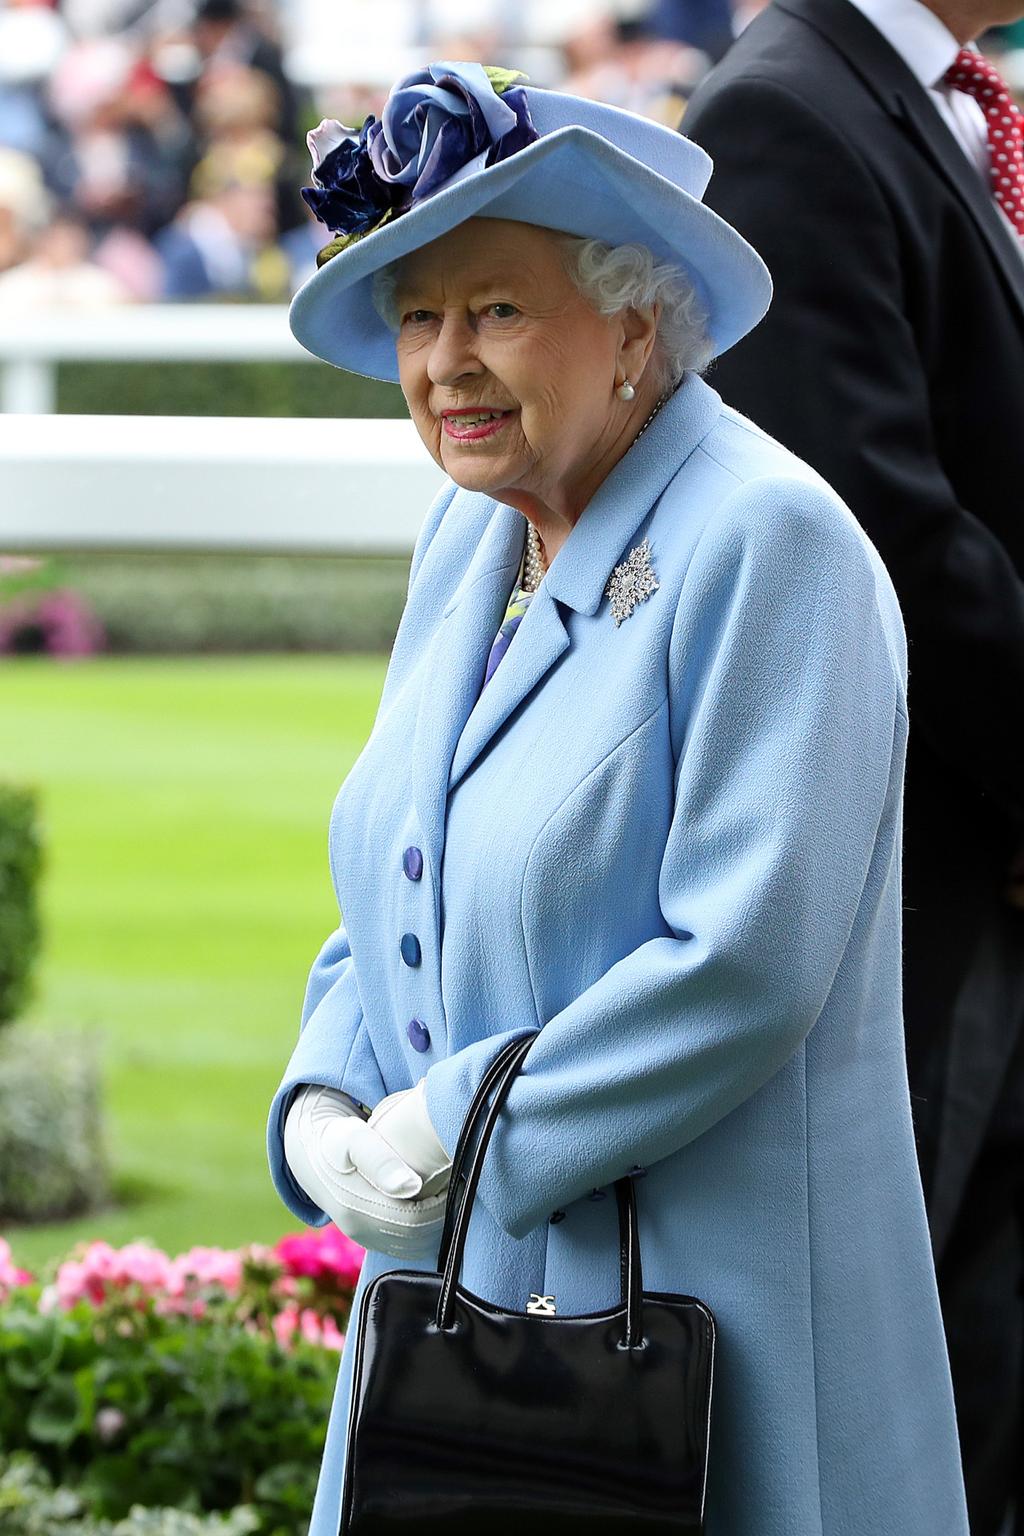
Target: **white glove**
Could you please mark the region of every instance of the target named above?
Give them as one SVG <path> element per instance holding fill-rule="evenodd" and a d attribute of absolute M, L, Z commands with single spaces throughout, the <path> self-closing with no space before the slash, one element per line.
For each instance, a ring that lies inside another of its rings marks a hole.
<path fill-rule="evenodd" d="M 348 1143 L 349 1154 L 357 1171 L 379 1191 L 394 1198 L 419 1200 L 437 1195 L 447 1190 L 452 1161 L 437 1136 L 427 1111 L 425 1079 L 420 1079 L 413 1088 L 389 1095 L 378 1104 L 367 1121 L 354 1130 Z"/>
<path fill-rule="evenodd" d="M 362 1132 L 377 1140 L 350 1096 L 322 1085 L 309 1085 L 299 1090 L 287 1114 L 284 1129 L 284 1152 L 291 1174 L 310 1200 L 324 1210 L 340 1229 L 360 1245 L 402 1259 L 435 1258 L 444 1217 L 446 1194 L 432 1192 L 423 1198 L 396 1198 L 386 1189 L 362 1176 L 349 1152 L 352 1143 Z M 398 1162 L 391 1151 L 377 1161 L 392 1184 L 399 1182 L 386 1162 Z M 411 1188 L 410 1169 L 405 1169 L 405 1184 Z M 417 1188 L 423 1187 L 414 1174 Z M 386 1098 L 379 1108 L 391 1102 Z"/>

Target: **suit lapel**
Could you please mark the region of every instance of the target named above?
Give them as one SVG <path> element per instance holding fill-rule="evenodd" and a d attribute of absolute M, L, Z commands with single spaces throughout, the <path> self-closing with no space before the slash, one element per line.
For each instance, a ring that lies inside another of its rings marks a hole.
<path fill-rule="evenodd" d="M 1020 310 L 1024 315 L 1024 252 L 1013 247 L 1021 243 L 1004 222 L 988 190 L 924 92 L 919 86 L 914 92 L 896 93 L 895 103 L 923 152 L 943 176 L 975 220 Z"/>
<path fill-rule="evenodd" d="M 1018 240 L 1002 219 L 991 195 L 935 107 L 926 90 L 902 58 L 866 17 L 848 0 L 775 0 L 776 7 L 813 28 L 835 48 L 885 109 L 902 124 L 920 150 L 951 188 L 976 224 L 1006 282 L 1011 298 L 1024 316 L 1024 262 Z"/>

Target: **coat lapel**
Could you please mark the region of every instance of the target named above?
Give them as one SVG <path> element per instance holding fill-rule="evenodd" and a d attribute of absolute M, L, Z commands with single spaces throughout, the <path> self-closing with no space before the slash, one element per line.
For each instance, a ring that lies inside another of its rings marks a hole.
<path fill-rule="evenodd" d="M 667 402 L 642 438 L 626 453 L 600 487 L 557 556 L 528 609 L 504 658 L 467 719 L 454 753 L 448 788 L 452 790 L 523 701 L 534 691 L 571 642 L 562 614 L 564 607 L 593 618 L 601 608 L 609 576 L 674 474 L 717 420 L 721 410 L 720 396 L 696 376 L 690 375 Z M 478 638 L 474 654 L 475 680 L 478 687 L 489 648 L 505 611 L 489 610 L 487 631 Z M 606 613 L 597 622 L 612 621 Z"/>
<path fill-rule="evenodd" d="M 828 40 L 890 114 L 903 124 L 919 148 L 961 201 L 981 232 L 1018 308 L 1024 317 L 1024 262 L 1017 238 L 1004 222 L 986 186 L 941 117 L 924 87 L 899 55 L 866 17 L 848 0 L 774 0 L 777 7 L 807 24 Z"/>
<path fill-rule="evenodd" d="M 445 610 L 424 658 L 411 765 L 413 799 L 426 845 L 437 860 L 443 844 L 447 793 L 452 757 L 479 690 L 491 644 L 503 618 L 510 586 L 522 556 L 526 522 L 516 509 L 490 502 L 492 511 L 466 573 Z"/>
<path fill-rule="evenodd" d="M 469 715 L 456 747 L 448 789 L 454 788 L 494 735 L 540 681 L 569 644 L 569 637 L 555 601 L 542 583 L 524 617 L 506 654 Z M 487 648 L 497 632 L 496 623 L 491 630 Z"/>

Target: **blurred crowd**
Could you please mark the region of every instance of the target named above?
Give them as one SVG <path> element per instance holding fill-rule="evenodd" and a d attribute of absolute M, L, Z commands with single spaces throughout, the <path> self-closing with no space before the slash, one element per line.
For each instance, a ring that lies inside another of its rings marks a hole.
<path fill-rule="evenodd" d="M 564 1 L 560 29 L 541 8 L 531 36 L 528 4 L 480 0 L 473 32 L 466 31 L 464 7 L 413 0 L 345 0 L 345 26 L 318 38 L 316 5 L 238 0 L 0 0 L 0 313 L 160 300 L 284 300 L 314 268 L 316 252 L 329 238 L 298 196 L 310 168 L 303 136 L 324 115 L 358 125 L 369 110 L 378 112 L 393 74 L 433 56 L 529 65 L 530 79 L 629 107 L 675 125 L 690 92 L 758 3 L 737 10 L 728 0 L 624 0 L 618 5 Z"/>
<path fill-rule="evenodd" d="M 675 126 L 695 85 L 766 0 L 561 0 L 557 10 L 543 0 L 477 0 L 469 30 L 464 6 L 452 0 L 158 0 L 0 0 L 0 313 L 164 300 L 284 301 L 314 268 L 316 252 L 329 238 L 298 196 L 309 167 L 303 136 L 324 115 L 357 126 L 369 110 L 379 112 L 389 81 L 428 58 L 474 59 L 527 66 L 531 80 L 630 108 Z"/>

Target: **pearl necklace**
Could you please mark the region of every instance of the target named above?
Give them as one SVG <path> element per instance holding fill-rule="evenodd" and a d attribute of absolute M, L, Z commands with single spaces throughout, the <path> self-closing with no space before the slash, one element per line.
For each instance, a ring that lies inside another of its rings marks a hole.
<path fill-rule="evenodd" d="M 521 589 L 531 593 L 536 592 L 547 569 L 541 550 L 539 536 L 532 522 L 528 523 L 523 575 Z M 671 390 L 662 395 L 634 439 L 634 445 L 650 425 L 674 390 Z"/>

